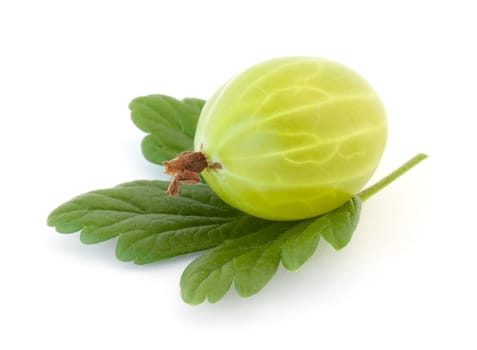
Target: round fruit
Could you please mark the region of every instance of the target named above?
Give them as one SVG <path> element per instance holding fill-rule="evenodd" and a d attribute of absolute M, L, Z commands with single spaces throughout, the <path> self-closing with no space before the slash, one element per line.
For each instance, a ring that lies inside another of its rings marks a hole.
<path fill-rule="evenodd" d="M 204 169 L 203 175 L 208 184 L 217 195 L 230 205 L 254 216 L 275 220 L 296 220 L 315 216 L 337 208 L 361 190 L 373 173 L 383 153 L 386 141 L 387 127 L 384 107 L 374 90 L 361 76 L 341 64 L 321 58 L 297 57 L 289 57 L 270 60 L 254 66 L 233 78 L 220 88 L 205 105 L 199 119 L 194 142 L 196 151 L 204 154 L 208 164 L 215 165 Z"/>

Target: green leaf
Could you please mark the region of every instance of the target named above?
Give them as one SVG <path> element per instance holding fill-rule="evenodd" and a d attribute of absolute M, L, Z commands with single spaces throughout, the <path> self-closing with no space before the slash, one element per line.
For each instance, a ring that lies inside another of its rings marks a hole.
<path fill-rule="evenodd" d="M 142 151 L 146 159 L 157 164 L 162 164 L 163 161 L 173 159 L 181 152 L 193 149 L 193 140 L 197 121 L 205 101 L 200 99 L 190 98 L 180 100 L 164 95 L 148 95 L 150 96 L 139 97 L 133 100 L 129 105 L 132 119 L 136 126 L 148 134 L 143 140 L 142 145 Z"/>
<path fill-rule="evenodd" d="M 119 236 L 116 251 L 117 258 L 123 261 L 133 261 L 138 264 L 148 263 L 178 255 L 214 247 L 228 239 L 241 236 L 248 232 L 267 226 L 269 222 L 245 214 L 225 204 L 213 193 L 207 185 L 184 185 L 181 189 L 181 196 L 173 197 L 164 194 L 169 183 L 162 181 L 137 181 L 119 185 L 114 188 L 94 191 L 76 197 L 54 210 L 48 217 L 48 225 L 53 226 L 61 233 L 81 232 L 80 238 L 83 243 L 97 243 Z"/>
<path fill-rule="evenodd" d="M 391 174 L 350 200 L 341 207 L 319 217 L 292 222 L 275 222 L 252 217 L 229 206 L 220 200 L 206 184 L 182 186 L 180 196 L 171 197 L 164 194 L 169 184 L 163 181 L 136 181 L 119 185 L 113 188 L 94 191 L 76 197 L 57 208 L 48 216 L 48 225 L 54 226 L 59 233 L 81 232 L 80 238 L 83 243 L 93 244 L 117 237 L 116 255 L 121 260 L 144 264 L 192 252 L 213 248 L 193 261 L 185 270 L 181 278 L 181 291 L 183 300 L 191 304 L 198 304 L 206 299 L 214 303 L 223 297 L 233 283 L 239 295 L 247 297 L 259 292 L 277 271 L 280 261 L 287 270 L 296 270 L 304 264 L 316 250 L 322 237 L 337 250 L 348 244 L 359 221 L 361 202 L 368 199 L 428 156 L 420 153 Z M 151 95 L 134 99 L 130 104 L 132 121 L 147 134 L 141 144 L 145 159 L 158 164 L 175 157 L 181 152 L 193 149 L 193 141 L 196 125 L 205 101 L 192 98 L 179 100 L 163 95 Z"/>
<path fill-rule="evenodd" d="M 259 292 L 273 276 L 277 270 L 280 260 L 288 270 L 296 270 L 314 253 L 322 236 L 336 248 L 342 248 L 350 239 L 359 219 L 359 198 L 353 198 L 341 207 L 331 212 L 315 218 L 292 222 L 269 222 L 268 226 L 254 230 L 248 230 L 249 234 L 242 237 L 229 240 L 214 249 L 195 259 L 186 269 L 181 278 L 181 294 L 185 302 L 192 304 L 202 303 L 206 298 L 211 304 L 221 299 L 233 283 L 239 295 L 247 297 Z"/>
<path fill-rule="evenodd" d="M 133 261 L 140 265 L 200 250 L 217 247 L 194 260 L 184 272 L 181 279 L 182 296 L 187 303 L 198 304 L 207 298 L 211 303 L 220 300 L 233 282 L 239 295 L 246 297 L 254 294 L 263 288 L 275 273 L 281 260 L 286 269 L 296 270 L 313 254 L 322 236 L 336 248 L 341 248 L 348 242 L 359 219 L 359 198 L 354 198 L 336 210 L 318 217 L 299 221 L 285 222 L 268 221 L 248 215 L 229 206 L 222 201 L 204 184 L 183 186 L 180 196 L 172 197 L 165 194 L 168 184 L 164 181 L 136 181 L 119 185 L 113 188 L 94 191 L 76 197 L 54 210 L 48 218 L 48 225 L 54 226 L 60 234 L 81 231 L 80 238 L 83 243 L 96 243 L 118 237 L 116 256 L 123 261 Z"/>

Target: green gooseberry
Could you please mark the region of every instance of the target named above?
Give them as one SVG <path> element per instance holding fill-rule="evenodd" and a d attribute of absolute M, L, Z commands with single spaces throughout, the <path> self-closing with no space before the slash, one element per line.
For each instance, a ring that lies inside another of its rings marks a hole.
<path fill-rule="evenodd" d="M 206 168 L 202 173 L 206 181 L 215 193 L 228 204 L 254 216 L 274 220 L 294 220 L 312 217 L 328 212 L 340 206 L 361 190 L 375 170 L 383 153 L 387 136 L 387 124 L 384 106 L 369 83 L 352 70 L 343 65 L 323 58 L 303 57 L 286 57 L 271 60 L 255 65 L 228 81 L 206 103 L 199 118 L 194 143 L 195 151 L 202 152 L 208 163 L 216 166 Z"/>

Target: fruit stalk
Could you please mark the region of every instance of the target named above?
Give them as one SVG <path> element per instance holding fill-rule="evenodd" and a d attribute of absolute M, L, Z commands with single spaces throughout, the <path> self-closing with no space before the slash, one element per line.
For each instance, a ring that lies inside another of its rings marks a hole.
<path fill-rule="evenodd" d="M 365 201 L 380 191 L 398 178 L 411 169 L 419 163 L 428 157 L 425 153 L 419 153 L 414 157 L 409 160 L 397 169 L 373 185 L 359 193 L 358 195 L 363 202 Z"/>

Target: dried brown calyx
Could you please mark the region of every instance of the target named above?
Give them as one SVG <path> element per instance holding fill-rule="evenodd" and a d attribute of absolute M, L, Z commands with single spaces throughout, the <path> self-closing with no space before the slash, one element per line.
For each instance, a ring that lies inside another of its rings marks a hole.
<path fill-rule="evenodd" d="M 163 165 L 165 168 L 165 174 L 173 176 L 166 192 L 169 195 L 178 195 L 181 183 L 195 184 L 200 183 L 200 178 L 199 173 L 207 168 L 214 169 L 220 169 L 223 167 L 218 163 L 209 164 L 205 155 L 201 152 L 186 151 L 181 153 L 175 158 L 169 161 L 164 161 Z"/>

